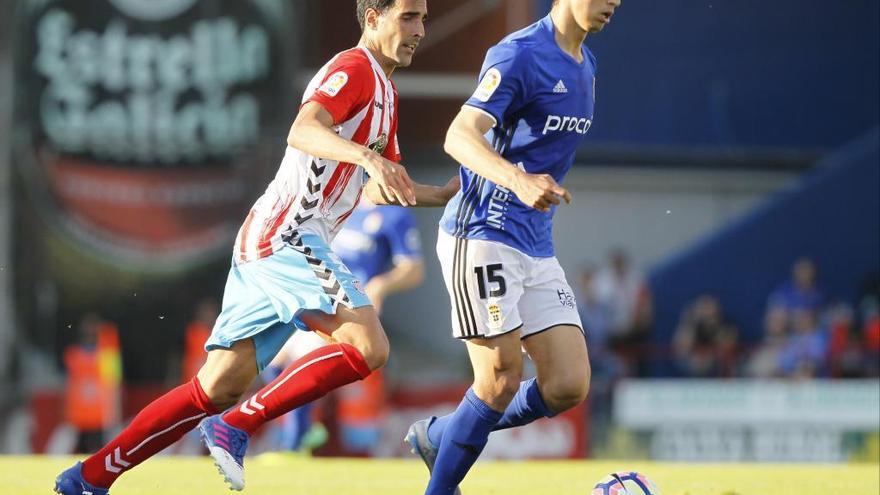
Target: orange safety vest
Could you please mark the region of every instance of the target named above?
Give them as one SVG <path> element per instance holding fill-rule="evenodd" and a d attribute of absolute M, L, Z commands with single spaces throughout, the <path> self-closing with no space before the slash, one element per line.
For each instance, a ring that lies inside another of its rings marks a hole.
<path fill-rule="evenodd" d="M 383 420 L 386 410 L 386 404 L 384 376 L 381 370 L 376 370 L 363 380 L 354 382 L 339 389 L 337 408 L 337 419 L 340 424 L 357 427 L 367 427 L 376 426 Z"/>
<path fill-rule="evenodd" d="M 119 422 L 120 412 L 121 357 L 117 328 L 113 324 L 105 323 L 99 327 L 97 344 L 93 349 L 73 344 L 65 350 L 64 360 L 67 371 L 67 383 L 65 399 L 67 421 L 80 430 L 102 430 Z"/>
<path fill-rule="evenodd" d="M 204 345 L 210 336 L 212 331 L 211 327 L 200 321 L 194 321 L 187 326 L 184 339 L 184 349 L 181 367 L 182 378 L 184 382 L 191 380 L 198 372 L 206 360 L 207 356 Z"/>

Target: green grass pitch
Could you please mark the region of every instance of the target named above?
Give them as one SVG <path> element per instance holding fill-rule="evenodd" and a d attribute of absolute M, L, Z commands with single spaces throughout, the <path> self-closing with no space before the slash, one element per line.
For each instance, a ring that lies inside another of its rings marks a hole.
<path fill-rule="evenodd" d="M 658 485 L 663 495 L 877 495 L 880 491 L 880 466 L 874 464 L 821 465 L 797 464 L 719 464 L 655 463 L 643 461 L 550 461 L 544 462 L 529 461 L 525 462 L 479 462 L 462 485 L 464 495 L 588 495 L 594 483 L 608 473 L 620 470 L 637 470 L 644 473 Z M 428 473 L 419 460 L 402 460 L 318 459 L 276 455 L 248 459 L 246 466 L 247 486 L 243 494 L 328 495 L 410 495 L 423 493 Z M 112 489 L 112 495 L 200 495 L 229 493 L 208 458 L 163 456 L 153 459 L 123 476 Z M 56 474 L 73 463 L 74 458 L 32 457 L 0 457 L 1 492 L 18 495 L 49 494 Z"/>

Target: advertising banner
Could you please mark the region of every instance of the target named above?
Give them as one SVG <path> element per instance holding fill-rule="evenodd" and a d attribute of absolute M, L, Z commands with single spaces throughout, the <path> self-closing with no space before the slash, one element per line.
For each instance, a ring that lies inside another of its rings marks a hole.
<path fill-rule="evenodd" d="M 277 167 L 289 123 L 300 102 L 291 82 L 299 57 L 296 3 L 277 0 L 29 0 L 21 2 L 14 16 L 15 97 L 13 130 L 14 202 L 13 250 L 16 267 L 16 302 L 31 343 L 57 350 L 74 337 L 78 318 L 86 311 L 95 311 L 119 324 L 127 372 L 153 380 L 166 364 L 141 352 L 145 345 L 165 352 L 192 316 L 196 302 L 207 296 L 219 301 L 236 233 L 258 191 Z"/>
<path fill-rule="evenodd" d="M 614 420 L 618 426 L 647 435 L 652 457 L 665 460 L 716 461 L 836 462 L 863 457 L 871 438 L 880 433 L 880 381 L 873 379 L 858 380 L 771 381 L 761 380 L 627 380 L 616 386 L 614 403 Z"/>

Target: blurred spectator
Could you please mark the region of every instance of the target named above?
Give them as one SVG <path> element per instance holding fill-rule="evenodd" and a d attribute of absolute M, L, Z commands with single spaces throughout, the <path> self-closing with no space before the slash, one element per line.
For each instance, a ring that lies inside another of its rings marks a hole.
<path fill-rule="evenodd" d="M 597 270 L 594 264 L 586 264 L 581 270 L 579 283 L 576 288 L 578 309 L 587 339 L 592 377 L 588 399 L 590 411 L 591 431 L 591 441 L 601 445 L 606 443 L 612 420 L 613 393 L 615 381 L 623 376 L 625 370 L 620 360 L 615 354 L 608 351 L 607 344 L 608 333 L 611 323 L 611 309 L 597 297 L 595 281 Z"/>
<path fill-rule="evenodd" d="M 811 378 L 825 375 L 826 368 L 826 360 L 828 352 L 827 340 L 816 312 L 808 309 L 800 309 L 795 311 L 792 319 L 792 333 L 787 339 L 780 353 L 780 368 L 784 376 L 795 378 Z"/>
<path fill-rule="evenodd" d="M 755 378 L 769 378 L 781 376 L 781 370 L 779 365 L 781 352 L 785 345 L 789 329 L 788 315 L 785 309 L 778 307 L 769 310 L 765 318 L 764 338 L 760 345 L 752 354 L 746 367 L 746 375 Z"/>
<path fill-rule="evenodd" d="M 863 285 L 859 302 L 859 311 L 861 326 L 861 335 L 865 357 L 865 375 L 875 377 L 880 375 L 880 276 L 872 274 Z"/>
<path fill-rule="evenodd" d="M 829 375 L 834 378 L 856 378 L 865 376 L 867 352 L 862 348 L 861 335 L 854 331 L 855 327 L 852 308 L 848 304 L 839 303 L 829 310 L 826 315 L 828 331 L 828 367 Z"/>
<path fill-rule="evenodd" d="M 580 274 L 580 283 L 577 289 L 577 298 L 578 309 L 587 338 L 590 351 L 598 351 L 606 347 L 609 329 L 611 324 L 611 312 L 609 307 L 598 298 L 595 282 L 597 269 L 592 263 L 583 267 Z M 596 370 L 593 368 L 594 375 Z"/>
<path fill-rule="evenodd" d="M 817 269 L 814 263 L 810 258 L 802 257 L 795 262 L 792 269 L 792 278 L 772 292 L 768 300 L 768 311 L 773 308 L 784 308 L 791 319 L 794 312 L 801 310 L 811 311 L 815 314 L 819 314 L 826 303 L 825 295 L 818 285 L 817 278 Z"/>
<path fill-rule="evenodd" d="M 719 301 L 713 296 L 705 294 L 700 296 L 685 310 L 674 336 L 673 349 L 677 364 L 685 375 L 693 377 L 725 377 L 734 375 L 738 329 L 725 319 Z"/>
<path fill-rule="evenodd" d="M 121 354 L 120 353 L 118 332 L 114 324 L 102 320 L 97 314 L 89 313 L 84 316 L 77 326 L 78 338 L 76 343 L 66 347 L 64 354 L 64 362 L 67 373 L 67 382 L 65 393 L 66 421 L 78 431 L 75 453 L 91 453 L 101 448 L 105 431 L 116 426 L 120 419 Z"/>
<path fill-rule="evenodd" d="M 183 382 L 187 382 L 195 376 L 206 360 L 207 356 L 204 345 L 210 335 L 219 312 L 219 306 L 213 298 L 203 298 L 198 302 L 193 320 L 188 325 L 185 331 L 183 353 L 181 367 L 182 378 Z"/>
<path fill-rule="evenodd" d="M 650 290 L 642 274 L 632 268 L 628 255 L 622 248 L 616 248 L 609 253 L 609 264 L 596 275 L 595 286 L 595 293 L 598 301 L 610 310 L 610 321 L 608 329 L 608 346 L 626 361 L 630 374 L 646 377 L 649 354 L 649 343 L 651 327 L 653 320 L 653 305 Z"/>

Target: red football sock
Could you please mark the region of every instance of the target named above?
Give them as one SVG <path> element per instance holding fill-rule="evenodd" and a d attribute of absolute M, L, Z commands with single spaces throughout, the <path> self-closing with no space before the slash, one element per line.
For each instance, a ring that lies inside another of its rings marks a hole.
<path fill-rule="evenodd" d="M 349 344 L 342 343 L 324 346 L 309 353 L 292 363 L 275 379 L 238 407 L 230 410 L 222 418 L 229 424 L 252 434 L 265 423 L 294 409 L 322 397 L 330 391 L 339 387 L 366 377 L 370 374 L 370 369 L 360 352 Z"/>
<path fill-rule="evenodd" d="M 87 482 L 98 487 L 109 488 L 122 473 L 130 469 L 172 444 L 197 425 L 202 418 L 219 412 L 208 398 L 195 376 L 190 382 L 179 386 L 147 405 L 120 434 L 95 454 L 84 461 L 82 468 L 83 476 Z"/>

